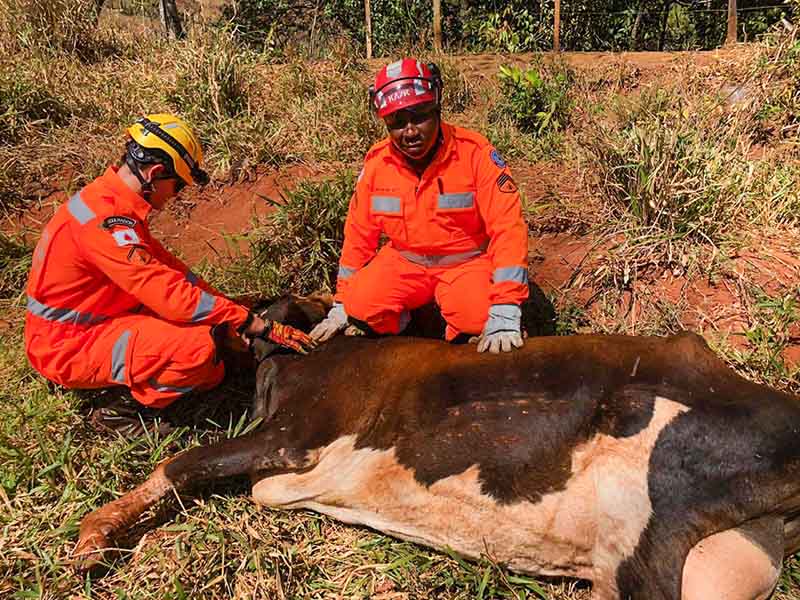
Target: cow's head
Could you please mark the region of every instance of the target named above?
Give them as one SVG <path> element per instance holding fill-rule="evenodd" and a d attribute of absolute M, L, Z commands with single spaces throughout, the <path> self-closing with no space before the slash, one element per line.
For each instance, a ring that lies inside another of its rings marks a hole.
<path fill-rule="evenodd" d="M 313 326 L 323 320 L 334 303 L 331 294 L 319 292 L 304 296 L 288 294 L 275 299 L 259 302 L 253 307 L 253 311 L 263 318 L 272 320 L 309 332 Z M 260 363 L 269 356 L 283 350 L 280 346 L 260 339 L 254 349 L 254 354 Z"/>

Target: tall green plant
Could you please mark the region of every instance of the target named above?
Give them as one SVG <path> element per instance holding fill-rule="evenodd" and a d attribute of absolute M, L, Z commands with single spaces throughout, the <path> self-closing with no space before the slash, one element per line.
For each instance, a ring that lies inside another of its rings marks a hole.
<path fill-rule="evenodd" d="M 564 129 L 569 123 L 572 104 L 569 93 L 573 82 L 572 72 L 564 65 L 558 65 L 552 72 L 536 68 L 525 70 L 511 66 L 500 66 L 500 75 L 502 100 L 497 108 L 498 113 L 511 118 L 521 132 L 537 135 L 542 135 L 549 131 L 558 131 Z"/>
<path fill-rule="evenodd" d="M 197 129 L 212 161 L 216 164 L 216 171 L 218 175 L 243 166 L 255 164 L 265 160 L 275 163 L 282 154 L 276 135 L 276 129 L 272 116 L 261 103 L 255 102 L 253 97 L 257 77 L 250 52 L 239 45 L 227 28 L 196 29 L 176 57 L 178 76 L 174 87 L 167 95 L 167 101 L 179 113 L 186 116 Z"/>

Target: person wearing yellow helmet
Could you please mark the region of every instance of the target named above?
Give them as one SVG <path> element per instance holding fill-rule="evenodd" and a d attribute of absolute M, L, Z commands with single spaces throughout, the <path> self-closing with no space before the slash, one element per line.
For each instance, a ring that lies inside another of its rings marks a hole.
<path fill-rule="evenodd" d="M 150 232 L 147 221 L 152 209 L 160 209 L 186 185 L 207 183 L 208 175 L 201 169 L 202 151 L 199 140 L 185 122 L 170 114 L 154 114 L 137 120 L 127 131 L 128 138 L 120 166 L 109 167 L 104 174 L 73 195 L 52 217 L 37 244 L 27 285 L 26 352 L 33 367 L 50 380 L 70 388 L 95 388 L 117 385 L 127 386 L 136 400 L 149 407 L 163 408 L 190 391 L 210 389 L 221 382 L 225 371 L 219 350 L 229 333 L 236 332 L 248 340 L 260 337 L 302 352 L 314 344 L 303 332 L 263 319 L 229 299 L 193 273 L 183 262 L 166 250 Z"/>
<path fill-rule="evenodd" d="M 147 184 L 141 176 L 141 164 L 163 164 L 166 169 L 161 177 L 166 179 L 173 178 L 177 179 L 179 188 L 190 184 L 206 185 L 209 179 L 207 173 L 199 167 L 203 157 L 202 148 L 200 142 L 185 122 L 175 116 L 167 114 L 156 114 L 138 119 L 127 131 L 129 138 L 126 148 L 125 162 L 146 190 Z"/>

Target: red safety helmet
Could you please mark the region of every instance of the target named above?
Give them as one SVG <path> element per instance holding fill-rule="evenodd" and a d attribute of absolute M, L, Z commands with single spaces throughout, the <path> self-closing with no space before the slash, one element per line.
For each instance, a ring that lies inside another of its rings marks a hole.
<path fill-rule="evenodd" d="M 425 64 L 418 60 L 410 58 L 404 58 L 387 65 L 377 73 L 374 85 L 369 88 L 371 110 L 380 118 L 402 109 L 425 103 L 434 102 L 439 105 L 441 101 L 442 81 L 438 67 L 432 63 Z"/>

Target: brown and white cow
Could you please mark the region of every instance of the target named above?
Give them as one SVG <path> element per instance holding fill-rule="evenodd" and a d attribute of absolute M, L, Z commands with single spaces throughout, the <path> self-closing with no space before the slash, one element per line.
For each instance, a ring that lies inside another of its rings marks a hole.
<path fill-rule="evenodd" d="M 591 579 L 595 600 L 750 600 L 767 598 L 777 582 L 783 558 L 800 547 L 800 398 L 742 379 L 723 364 L 696 334 L 669 337 L 579 336 L 531 338 L 520 351 L 501 355 L 477 354 L 474 347 L 413 338 L 337 338 L 306 357 L 284 355 L 271 358 L 259 366 L 257 393 L 268 419 L 258 432 L 216 445 L 191 449 L 163 462 L 141 486 L 85 517 L 75 554 L 93 559 L 150 506 L 170 492 L 201 482 L 250 472 L 254 501 L 267 506 L 312 509 L 348 523 L 362 524 L 399 538 L 477 558 L 486 553 L 516 572 Z"/>

